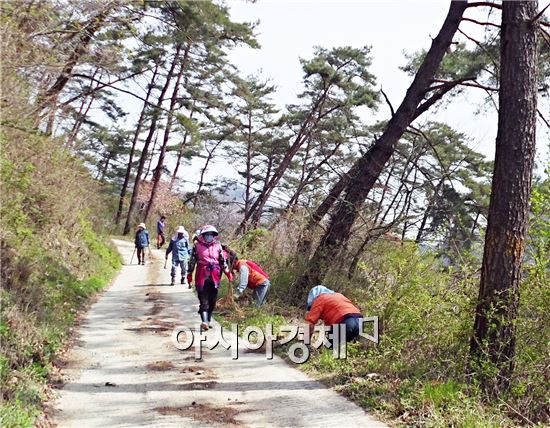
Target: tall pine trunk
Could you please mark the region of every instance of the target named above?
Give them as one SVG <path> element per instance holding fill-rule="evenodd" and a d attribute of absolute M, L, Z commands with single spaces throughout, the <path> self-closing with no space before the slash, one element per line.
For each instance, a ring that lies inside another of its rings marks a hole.
<path fill-rule="evenodd" d="M 521 268 L 525 245 L 532 174 L 534 160 L 537 105 L 537 24 L 532 22 L 537 13 L 537 1 L 507 1 L 502 3 L 501 49 L 501 62 L 498 127 L 494 168 L 480 284 L 479 299 L 475 317 L 474 332 L 471 342 L 471 353 L 481 369 L 479 376 L 482 384 L 488 392 L 494 395 L 509 388 L 511 376 L 514 370 L 515 336 L 514 322 L 517 314 Z M 486 370 L 490 366 L 495 370 Z"/>
<path fill-rule="evenodd" d="M 143 147 L 135 178 L 134 185 L 124 228 L 123 234 L 126 235 L 130 232 L 130 228 L 135 207 L 141 183 L 141 179 L 148 155 L 148 149 L 155 133 L 158 120 L 160 116 L 160 112 L 164 98 L 171 82 L 178 59 L 177 54 L 176 53 L 173 60 L 164 85 L 159 95 L 157 103 L 153 112 L 153 116 L 149 131 Z"/>
<path fill-rule="evenodd" d="M 175 110 L 178 97 L 179 86 L 186 67 L 189 55 L 189 51 L 191 47 L 191 43 L 188 43 L 184 52 L 184 54 L 176 80 L 170 102 L 165 131 L 164 132 L 163 141 L 159 151 L 159 156 L 157 165 L 154 171 L 152 183 L 152 188 L 150 198 L 145 213 L 144 221 L 147 221 L 155 203 L 156 196 L 161 179 L 168 144 L 173 122 L 174 110 Z M 179 44 L 176 51 L 176 57 L 179 55 L 181 47 Z"/>
<path fill-rule="evenodd" d="M 294 298 L 300 299 L 308 287 L 322 282 L 336 253 L 346 245 L 353 225 L 360 209 L 394 151 L 397 143 L 409 125 L 418 115 L 418 109 L 432 83 L 441 62 L 452 41 L 467 5 L 466 1 L 452 1 L 446 19 L 438 35 L 434 39 L 403 101 L 388 123 L 385 130 L 363 157 L 359 159 L 351 169 L 355 172 L 349 175 L 349 180 L 343 192 L 344 196 L 337 204 L 331 217 L 331 221 L 317 249 L 308 264 L 306 271 L 295 283 Z"/>
<path fill-rule="evenodd" d="M 158 64 L 154 70 L 153 75 L 149 84 L 141 113 L 136 126 L 128 161 L 124 179 L 119 198 L 119 203 L 115 219 L 115 223 L 119 225 L 122 214 L 124 203 L 131 174 L 134 154 L 135 154 L 135 150 L 145 119 L 151 93 L 154 87 L 154 86 L 158 71 Z"/>

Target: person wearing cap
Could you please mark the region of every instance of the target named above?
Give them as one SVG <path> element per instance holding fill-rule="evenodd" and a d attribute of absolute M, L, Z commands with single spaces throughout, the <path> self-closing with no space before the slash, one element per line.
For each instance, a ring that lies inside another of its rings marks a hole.
<path fill-rule="evenodd" d="M 171 285 L 175 285 L 175 279 L 178 266 L 181 270 L 181 284 L 188 285 L 186 276 L 187 268 L 190 252 L 191 252 L 188 239 L 189 235 L 183 226 L 179 226 L 176 231 L 176 233 L 171 239 L 165 255 L 166 259 L 168 259 L 169 254 L 172 253 L 171 283 Z"/>
<path fill-rule="evenodd" d="M 247 288 L 253 290 L 253 296 L 257 307 L 262 306 L 264 302 L 271 285 L 268 274 L 262 270 L 260 266 L 251 261 L 238 258 L 236 252 L 228 249 L 227 250 L 229 257 L 230 272 L 240 272 L 239 283 L 236 289 L 234 297 L 238 300 Z"/>
<path fill-rule="evenodd" d="M 150 241 L 149 238 L 149 234 L 144 223 L 140 223 L 137 228 L 135 236 L 135 247 L 137 251 L 138 264 L 145 265 L 145 248 L 149 246 Z"/>
<path fill-rule="evenodd" d="M 212 314 L 215 308 L 219 286 L 220 286 L 222 271 L 231 278 L 231 273 L 229 272 L 217 229 L 211 225 L 204 225 L 200 230 L 192 252 L 188 270 L 188 275 L 187 279 L 190 285 L 193 281 L 193 271 L 195 271 L 195 288 L 196 286 L 199 302 L 199 308 L 198 312 L 201 318 L 201 328 L 206 331 L 210 326 Z"/>
<path fill-rule="evenodd" d="M 164 244 L 166 240 L 165 237 L 166 218 L 163 214 L 157 222 L 157 249 L 160 249 Z"/>
<path fill-rule="evenodd" d="M 328 326 L 338 325 L 336 324 L 346 324 L 346 341 L 352 341 L 359 335 L 362 315 L 359 309 L 345 296 L 321 285 L 312 288 L 308 294 L 307 301 L 307 306 L 308 312 L 305 318 L 310 325 L 310 333 L 312 332 L 316 323 L 321 320 Z"/>

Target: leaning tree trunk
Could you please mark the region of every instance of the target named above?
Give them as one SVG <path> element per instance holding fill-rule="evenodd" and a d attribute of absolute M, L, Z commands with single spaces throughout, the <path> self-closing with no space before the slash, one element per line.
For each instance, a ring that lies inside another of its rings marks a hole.
<path fill-rule="evenodd" d="M 131 174 L 134 154 L 135 154 L 135 149 L 144 123 L 150 96 L 154 86 L 158 70 L 158 64 L 154 70 L 146 95 L 143 107 L 139 118 L 137 124 L 130 152 L 124 180 L 119 197 L 119 203 L 115 219 L 117 226 L 120 222 L 121 217 L 128 186 Z"/>
<path fill-rule="evenodd" d="M 163 167 L 168 144 L 173 122 L 174 111 L 176 106 L 180 83 L 186 67 L 188 59 L 189 51 L 191 47 L 191 43 L 188 43 L 184 53 L 184 55 L 176 80 L 170 102 L 166 125 L 164 132 L 163 141 L 159 151 L 159 156 L 156 169 L 154 171 L 152 183 L 152 188 L 150 198 L 145 213 L 144 221 L 147 221 L 155 203 L 156 196 L 162 176 Z M 181 47 L 179 44 L 176 51 L 176 57 L 179 55 Z"/>
<path fill-rule="evenodd" d="M 300 149 L 303 144 L 310 136 L 312 128 L 316 126 L 319 119 L 320 113 L 315 118 L 315 114 L 322 111 L 325 102 L 331 87 L 330 85 L 324 89 L 315 102 L 311 110 L 302 124 L 298 133 L 293 142 L 287 150 L 281 162 L 277 167 L 271 177 L 255 200 L 251 205 L 249 211 L 245 213 L 244 218 L 237 229 L 237 233 L 241 233 L 247 229 L 247 223 L 252 220 L 252 226 L 257 226 L 261 218 L 266 203 L 274 190 L 290 166 L 293 159 Z"/>
<path fill-rule="evenodd" d="M 352 168 L 356 171 L 350 178 L 344 190 L 344 197 L 339 201 L 331 218 L 330 224 L 317 249 L 312 257 L 304 274 L 297 280 L 294 290 L 294 299 L 299 300 L 308 287 L 322 282 L 335 255 L 348 241 L 351 229 L 360 208 L 379 177 L 385 165 L 395 150 L 395 146 L 411 122 L 418 116 L 418 112 L 428 101 L 421 104 L 432 82 L 446 51 L 447 51 L 458 28 L 463 14 L 468 4 L 464 1 L 452 1 L 450 7 L 449 12 L 439 33 L 433 41 L 403 101 L 388 123 L 384 132 L 367 152 Z"/>
<path fill-rule="evenodd" d="M 501 62 L 498 127 L 492 187 L 481 274 L 479 297 L 471 346 L 472 355 L 478 364 L 480 381 L 487 391 L 494 395 L 509 388 L 514 367 L 515 339 L 514 322 L 517 314 L 522 257 L 524 253 L 535 146 L 535 135 L 537 108 L 537 24 L 533 20 L 537 13 L 537 1 L 507 1 L 502 3 L 501 50 Z"/>
<path fill-rule="evenodd" d="M 147 158 L 148 154 L 148 149 L 154 135 L 165 95 L 168 90 L 171 80 L 174 74 L 175 67 L 179 60 L 176 54 L 173 60 L 164 85 L 158 98 L 157 103 L 153 112 L 153 116 L 148 135 L 145 141 L 135 178 L 133 191 L 131 197 L 125 224 L 123 234 L 126 235 L 129 233 L 133 214 L 138 196 L 141 183 L 141 179 Z"/>
<path fill-rule="evenodd" d="M 106 7 L 84 25 L 79 39 L 74 49 L 54 83 L 42 94 L 38 98 L 38 110 L 41 111 L 51 105 L 51 111 L 55 110 L 55 105 L 59 95 L 71 78 L 74 67 L 78 64 L 78 62 L 88 51 L 89 46 L 95 34 L 103 25 L 106 18 L 112 11 L 112 7 Z"/>

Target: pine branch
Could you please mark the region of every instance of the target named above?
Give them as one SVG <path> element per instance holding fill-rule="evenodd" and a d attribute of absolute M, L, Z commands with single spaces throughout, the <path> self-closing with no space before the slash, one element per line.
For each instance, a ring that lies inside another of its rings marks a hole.
<path fill-rule="evenodd" d="M 460 20 L 470 22 L 480 25 L 487 26 L 492 26 L 498 28 L 502 27 L 498 24 L 493 23 L 489 22 L 483 22 L 473 19 L 464 17 Z"/>
<path fill-rule="evenodd" d="M 467 5 L 467 8 L 474 7 L 491 7 L 502 10 L 502 5 L 496 3 L 490 2 L 472 2 Z"/>

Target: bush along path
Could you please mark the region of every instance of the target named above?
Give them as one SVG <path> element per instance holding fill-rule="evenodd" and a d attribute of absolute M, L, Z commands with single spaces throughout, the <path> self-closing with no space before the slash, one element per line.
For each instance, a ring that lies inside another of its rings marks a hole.
<path fill-rule="evenodd" d="M 193 292 L 180 285 L 170 286 L 169 270 L 163 270 L 164 259 L 162 251 L 153 250 L 145 266 L 129 265 L 133 249 L 132 243 L 116 240 L 116 244 L 126 263 L 112 286 L 91 308 L 82 325 L 79 339 L 68 357 L 65 382 L 52 405 L 52 421 L 60 427 L 127 426 L 291 426 L 295 427 L 308 426 L 385 427 L 383 423 L 376 420 L 359 407 L 275 356 L 272 360 L 266 360 L 265 353 L 251 352 L 240 344 L 238 359 L 232 359 L 231 351 L 220 346 L 210 349 L 219 336 L 220 326 L 216 321 L 206 335 L 201 359 L 196 359 L 195 346 L 183 351 L 176 348 L 171 338 L 174 328 L 183 325 L 196 329 L 198 325 L 197 300 Z M 231 345 L 235 336 L 224 330 L 224 337 Z"/>

